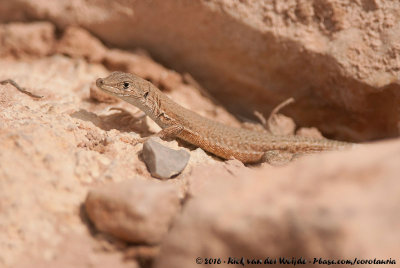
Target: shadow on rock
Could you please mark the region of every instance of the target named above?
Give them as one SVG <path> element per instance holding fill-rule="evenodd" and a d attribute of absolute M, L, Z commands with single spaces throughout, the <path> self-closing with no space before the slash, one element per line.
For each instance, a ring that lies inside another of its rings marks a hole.
<path fill-rule="evenodd" d="M 82 109 L 71 114 L 70 115 L 71 117 L 86 121 L 90 121 L 91 122 L 98 127 L 104 130 L 108 131 L 112 129 L 115 129 L 121 132 L 135 132 L 145 136 L 152 134 L 149 129 L 144 120 L 143 121 L 144 116 L 136 117 L 127 111 L 121 108 L 112 108 L 111 110 L 119 111 L 109 115 L 98 115 L 92 112 Z"/>

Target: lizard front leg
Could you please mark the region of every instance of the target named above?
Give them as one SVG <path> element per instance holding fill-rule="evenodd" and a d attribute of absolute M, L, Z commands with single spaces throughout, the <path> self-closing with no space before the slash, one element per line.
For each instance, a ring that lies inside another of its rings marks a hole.
<path fill-rule="evenodd" d="M 182 132 L 184 128 L 183 126 L 176 124 L 163 129 L 157 133 L 147 137 L 139 139 L 139 142 L 144 142 L 150 138 L 153 137 L 159 137 L 162 139 L 172 139 L 174 138 Z"/>

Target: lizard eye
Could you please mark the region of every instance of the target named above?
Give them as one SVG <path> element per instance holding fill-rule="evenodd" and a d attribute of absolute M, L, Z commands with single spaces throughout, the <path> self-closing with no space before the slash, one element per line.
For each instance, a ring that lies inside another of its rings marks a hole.
<path fill-rule="evenodd" d="M 149 92 L 145 92 L 144 94 L 144 98 L 147 99 Z"/>
<path fill-rule="evenodd" d="M 129 82 L 125 82 L 124 81 L 123 86 L 124 89 L 128 89 L 130 85 Z"/>

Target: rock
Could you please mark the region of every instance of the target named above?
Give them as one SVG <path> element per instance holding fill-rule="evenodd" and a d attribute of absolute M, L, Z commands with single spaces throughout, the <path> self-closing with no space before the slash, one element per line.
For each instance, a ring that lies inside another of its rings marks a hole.
<path fill-rule="evenodd" d="M 159 251 L 159 246 L 133 246 L 128 248 L 125 252 L 124 258 L 127 259 L 133 259 L 139 262 L 142 268 L 143 267 L 151 267 L 153 261 L 156 256 L 158 255 Z"/>
<path fill-rule="evenodd" d="M 286 116 L 282 114 L 274 114 L 271 118 L 271 119 L 272 120 L 268 121 L 269 131 L 275 135 L 294 135 L 294 131 L 296 127 L 296 126 L 292 118 Z"/>
<path fill-rule="evenodd" d="M 226 172 L 214 165 L 218 179 L 216 183 L 207 182 L 193 199 L 189 200 L 164 241 L 154 267 L 197 267 L 196 258 L 221 258 L 222 262 L 221 267 L 231 267 L 222 261 L 228 261 L 228 257 L 245 258 L 245 260 L 260 259 L 264 261 L 267 257 L 271 259 L 301 257 L 313 262 L 314 258 L 331 259 L 372 259 L 376 258 L 380 260 L 395 259 L 400 249 L 400 217 L 399 213 L 400 195 L 400 182 L 398 178 L 400 171 L 400 140 L 384 144 L 366 146 L 347 153 L 335 152 L 304 158 L 289 166 L 282 168 L 265 167 L 261 170 Z M 206 172 L 203 167 L 193 168 L 191 180 L 202 180 Z"/>
<path fill-rule="evenodd" d="M 106 49 L 102 43 L 88 32 L 82 28 L 76 27 L 68 27 L 64 32 L 62 38 L 57 42 L 56 51 L 57 53 L 64 54 L 73 57 L 79 58 L 83 58 L 90 62 L 101 62 L 104 58 L 106 53 Z"/>
<path fill-rule="evenodd" d="M 131 126 L 136 108 L 124 102 L 117 103 L 119 112 L 106 112 L 114 106 L 100 101 L 113 101 L 93 93 L 89 99 L 89 88 L 96 79 L 114 70 L 133 72 L 153 82 L 184 107 L 221 122 L 239 124 L 233 116 L 194 89 L 204 87 L 234 111 L 246 115 L 256 110 L 265 115 L 283 99 L 294 96 L 296 103 L 286 108 L 284 113 L 295 117 L 297 125 L 318 126 L 325 135 L 361 140 L 394 136 L 399 133 L 398 54 L 399 35 L 398 19 L 400 2 L 391 0 L 385 1 L 368 0 L 352 1 L 331 0 L 317 1 L 224 1 L 210 0 L 188 1 L 184 6 L 178 1 L 105 1 L 63 0 L 56 1 L 0 0 L 0 20 L 8 23 L 0 26 L 0 80 L 11 78 L 24 88 L 45 98 L 33 99 L 9 86 L 0 86 L 0 267 L 137 267 L 137 261 L 150 262 L 158 253 L 158 244 L 126 251 L 127 260 L 122 258 L 124 249 L 107 240 L 99 242 L 88 229 L 80 209 L 90 186 L 137 179 L 152 179 L 143 162 L 137 157 L 143 146 L 137 143 L 138 133 L 145 135 L 152 129 L 147 118 Z M 217 162 L 200 149 L 194 150 L 189 164 L 196 169 L 166 183 L 175 185 L 188 202 L 181 217 L 172 223 L 172 232 L 163 246 L 157 266 L 191 267 L 199 253 L 209 255 L 228 254 L 262 257 L 266 255 L 357 257 L 363 258 L 397 256 L 399 251 L 398 143 L 393 142 L 339 154 L 327 153 L 303 158 L 280 169 L 261 165 L 250 168 L 234 163 Z M 113 48 L 113 44 L 121 48 L 142 47 L 177 71 L 170 70 L 140 53 Z M 105 41 L 110 48 L 98 49 L 90 32 Z M 56 52 L 58 43 L 66 41 L 74 47 L 61 53 Z M 151 224 L 137 225 L 157 239 Z M 181 78 L 181 70 L 192 73 L 196 82 Z M 142 200 L 154 199 L 152 204 L 165 201 L 148 194 Z M 65 31 L 71 24 L 88 30 L 84 33 L 78 29 Z M 318 135 L 300 130 L 299 135 Z M 27 21 L 49 20 L 45 24 Z M 213 18 L 213 23 L 198 23 Z M 29 23 L 13 23 L 13 19 Z M 188 240 L 179 240 L 181 234 Z"/>
<path fill-rule="evenodd" d="M 300 128 L 300 129 L 296 131 L 296 135 L 313 138 L 320 139 L 324 138 L 320 132 L 317 128 Z"/>
<path fill-rule="evenodd" d="M 139 263 L 143 258 L 147 257 L 146 252 L 141 251 L 136 254 L 135 259 L 131 258 L 128 263 L 125 258 L 124 260 L 125 255 L 120 253 L 116 255 L 114 248 L 106 249 L 106 250 L 99 245 L 99 240 L 93 238 L 84 233 L 65 233 L 62 238 L 62 243 L 54 243 L 54 249 L 43 251 L 44 244 L 39 242 L 37 246 L 43 257 L 43 259 L 32 257 L 32 250 L 29 252 L 25 252 L 24 258 L 19 258 L 14 265 L 6 266 L 2 266 L 0 267 L 24 268 L 39 267 L 43 268 L 60 267 L 88 268 L 89 267 L 138 268 L 142 267 Z M 59 237 L 52 237 L 55 238 L 59 239 Z"/>
<path fill-rule="evenodd" d="M 159 143 L 152 138 L 151 138 L 145 142 L 143 146 L 143 159 L 147 166 L 150 172 L 154 177 L 162 179 L 167 179 L 172 177 L 181 173 L 188 163 L 190 158 L 190 154 L 183 149 L 179 150 L 174 150 L 163 145 Z"/>
<path fill-rule="evenodd" d="M 188 177 L 188 184 L 187 195 L 190 197 L 195 197 L 202 196 L 209 192 L 211 188 L 212 189 L 218 189 L 219 191 L 219 186 L 232 184 L 236 180 L 245 176 L 251 176 L 251 171 L 245 168 L 242 162 L 235 160 L 230 160 L 223 162 L 216 162 L 196 165 L 196 167 L 191 172 L 191 176 Z M 244 174 L 240 171 L 244 170 L 249 171 L 249 174 Z"/>
<path fill-rule="evenodd" d="M 29 24 L 21 23 L 12 23 L 5 25 L 0 25 L 0 40 L 2 40 L 0 48 L 0 55 L 2 58 L 9 57 L 15 57 L 21 59 L 25 58 L 42 57 L 47 56 L 54 53 L 54 47 L 56 43 L 55 30 L 54 25 L 48 22 L 37 22 Z"/>
<path fill-rule="evenodd" d="M 116 132 L 114 142 L 110 143 L 101 141 L 117 131 L 104 131 L 91 122 L 71 117 L 72 112 L 82 109 L 98 114 L 96 108 L 102 104 L 93 104 L 84 100 L 88 95 L 88 85 L 105 70 L 102 66 L 89 64 L 59 55 L 51 57 L 10 60 L 0 59 L 0 79 L 11 78 L 30 91 L 45 96 L 41 99 L 34 99 L 16 90 L 8 85 L 0 85 L 0 211 L 0 267 L 9 268 L 46 267 L 138 267 L 136 261 L 123 261 L 123 253 L 117 250 L 109 251 L 105 250 L 89 231 L 87 226 L 83 220 L 80 208 L 85 199 L 89 187 L 95 184 L 131 179 L 143 168 L 143 173 L 147 173 L 145 165 L 136 158 L 141 146 L 132 146 L 119 140 L 125 133 Z M 47 50 L 33 49 L 30 52 L 40 54 Z M 42 41 L 41 45 L 51 46 L 51 42 Z M 116 149 L 125 153 L 115 154 Z M 32 38 L 32 46 L 38 44 Z M 78 146 L 85 143 L 83 148 Z"/>
<path fill-rule="evenodd" d="M 180 199 L 176 189 L 173 185 L 152 181 L 130 180 L 117 184 L 105 185 L 90 191 L 85 202 L 85 207 L 87 214 L 98 230 L 112 235 L 122 240 L 134 243 L 154 244 L 158 244 L 166 234 L 173 218 L 180 211 Z"/>
<path fill-rule="evenodd" d="M 80 208 L 86 197 L 89 188 L 99 184 L 112 183 L 140 178 L 152 179 L 144 163 L 138 158 L 143 144 L 137 144 L 138 134 L 149 135 L 149 120 L 136 120 L 133 116 L 138 109 L 127 103 L 121 102 L 115 105 L 89 100 L 89 88 L 97 78 L 106 76 L 108 71 L 103 65 L 87 62 L 92 56 L 84 54 L 93 52 L 77 42 L 86 42 L 87 39 L 73 40 L 75 51 L 67 57 L 54 52 L 57 41 L 52 23 L 30 23 L 11 23 L 0 26 L 2 45 L 0 49 L 0 80 L 13 78 L 19 85 L 36 94 L 43 95 L 42 99 L 34 99 L 18 91 L 10 85 L 0 85 L 0 204 L 11 204 L 2 206 L 0 220 L 0 241 L 7 241 L 0 244 L 0 267 L 14 268 L 31 267 L 136 267 L 137 263 L 130 258 L 124 261 L 122 250 L 107 240 L 100 242 L 94 238 L 83 221 Z M 119 58 L 108 48 L 107 53 L 117 68 L 127 54 L 137 58 L 135 62 L 124 61 L 130 69 L 140 70 L 142 76 L 160 80 L 160 85 L 169 80 L 163 87 L 171 87 L 180 80 L 173 77 L 179 75 L 148 58 L 127 51 Z M 202 114 L 226 122 L 235 118 L 221 107 L 217 107 L 189 85 L 182 84 L 172 92 L 176 99 Z M 215 161 L 198 148 L 191 159 L 196 164 Z M 140 250 L 134 254 L 138 260 L 148 262 L 157 251 L 146 252 Z M 186 179 L 168 181 L 179 189 L 179 197 L 185 196 Z M 0 0 L 0 14 L 9 3 Z M 78 34 L 69 38 L 79 38 Z"/>

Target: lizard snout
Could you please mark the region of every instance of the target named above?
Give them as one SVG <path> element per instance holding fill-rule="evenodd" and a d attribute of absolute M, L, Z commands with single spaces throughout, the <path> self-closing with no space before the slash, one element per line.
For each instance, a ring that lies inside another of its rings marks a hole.
<path fill-rule="evenodd" d="M 104 80 L 102 78 L 98 78 L 96 81 L 96 83 L 97 87 L 101 88 L 104 84 Z"/>

